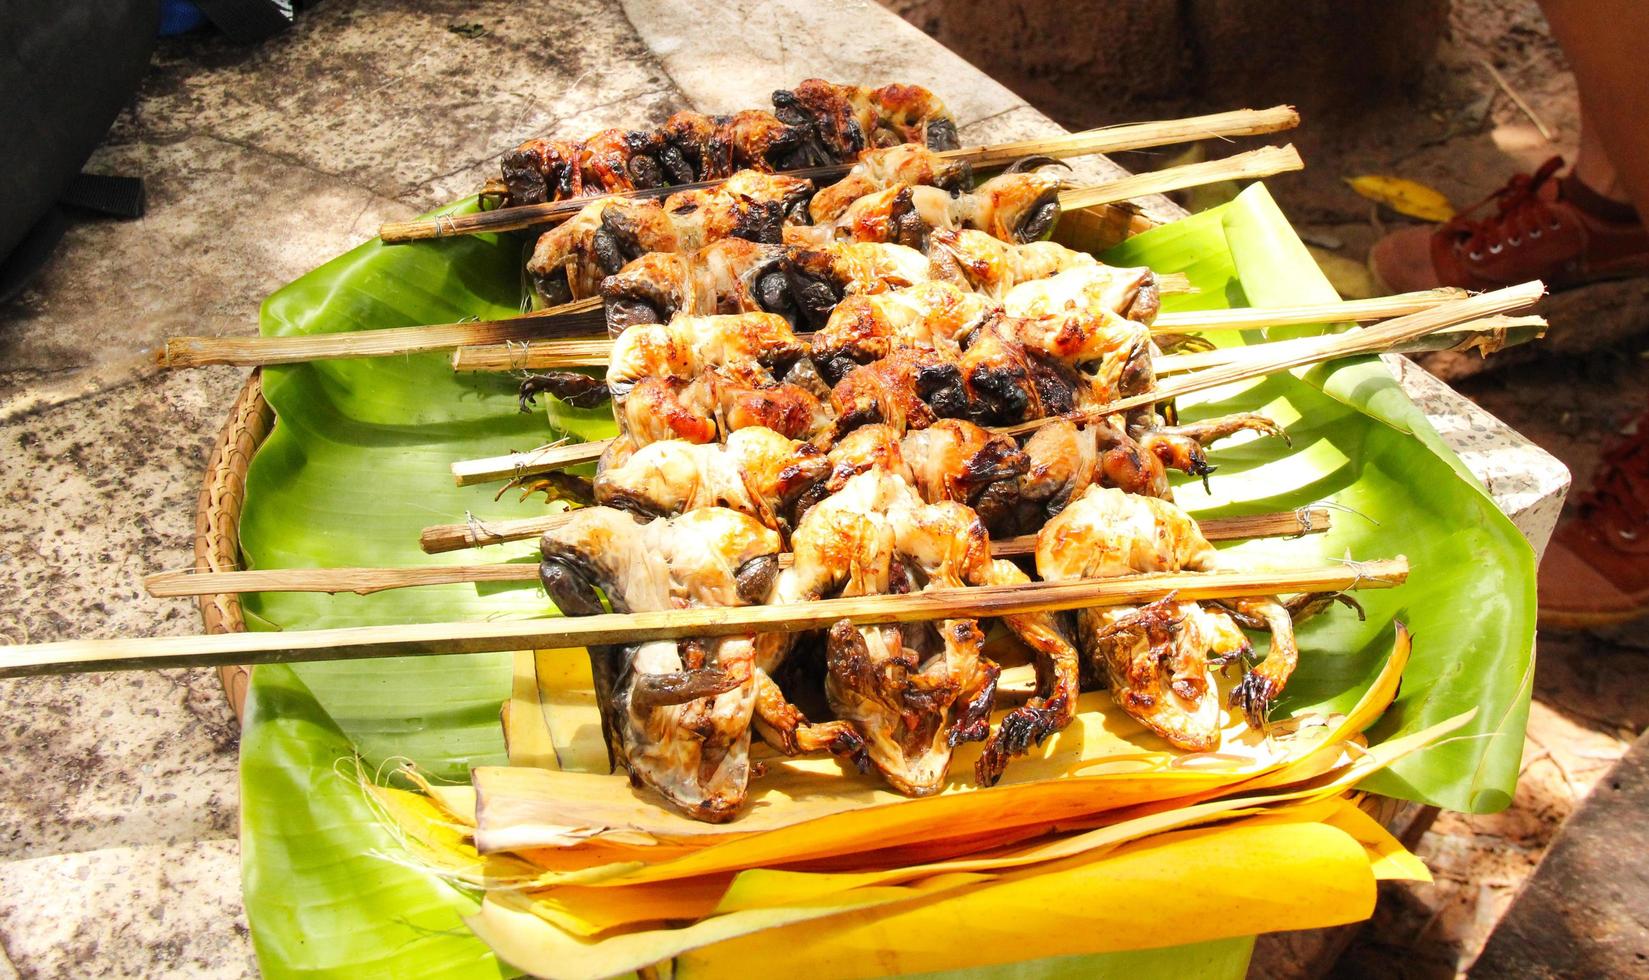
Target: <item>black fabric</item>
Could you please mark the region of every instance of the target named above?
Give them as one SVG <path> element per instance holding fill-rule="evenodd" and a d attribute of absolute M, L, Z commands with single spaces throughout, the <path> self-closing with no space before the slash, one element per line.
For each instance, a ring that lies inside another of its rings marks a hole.
<path fill-rule="evenodd" d="M 290 7 L 275 0 L 194 0 L 209 19 L 227 38 L 238 43 L 248 43 L 260 40 L 285 30 L 291 23 Z"/>
<path fill-rule="evenodd" d="M 74 178 L 59 199 L 60 204 L 118 218 L 133 219 L 143 216 L 145 209 L 145 194 L 142 179 L 110 175 L 81 173 Z"/>
<path fill-rule="evenodd" d="M 91 152 L 99 145 L 119 111 L 128 103 L 148 65 L 159 20 L 159 0 L 0 0 L 0 124 L 4 124 L 7 158 L 0 170 L 0 261 L 9 280 L 16 280 L 29 261 L 38 267 L 62 233 L 62 218 L 55 205 L 76 179 Z"/>
<path fill-rule="evenodd" d="M 22 230 L 22 235 L 8 255 L 0 259 L 0 304 L 8 301 L 28 285 L 43 266 L 67 229 L 68 223 L 61 209 L 53 205 L 29 227 Z"/>

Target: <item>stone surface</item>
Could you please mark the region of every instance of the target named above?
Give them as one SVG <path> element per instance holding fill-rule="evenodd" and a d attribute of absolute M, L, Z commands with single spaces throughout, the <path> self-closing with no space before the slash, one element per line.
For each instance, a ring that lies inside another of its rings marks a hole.
<path fill-rule="evenodd" d="M 235 978 L 257 975 L 239 895 L 239 847 L 233 839 L 182 844 L 106 848 L 0 864 L 0 890 L 5 896 L 0 921 L 8 954 L 25 977 L 93 976 Z M 123 914 L 97 914 L 105 910 L 132 910 Z"/>
<path fill-rule="evenodd" d="M 1471 971 L 1473 977 L 1542 978 L 1642 975 L 1649 971 L 1649 842 L 1642 815 L 1649 806 L 1649 739 L 1646 735 L 1604 776 L 1596 790 L 1567 824 L 1496 929 Z"/>
<path fill-rule="evenodd" d="M 956 0 L 924 4 L 903 0 L 900 10 L 917 22 L 934 26 L 939 39 L 1038 105 L 1103 106 L 1132 101 L 1189 98 L 1204 102 L 1292 102 L 1312 111 L 1347 111 L 1412 87 L 1421 77 L 1446 21 L 1448 0 L 1403 0 L 1373 5 L 1313 5 L 1284 0 L 1187 0 L 1002 0 L 993 4 Z"/>
<path fill-rule="evenodd" d="M 0 402 L 35 383 L 60 380 L 178 332 L 252 334 L 260 300 L 280 284 L 370 237 L 378 221 L 408 216 L 473 189 L 501 150 L 531 135 L 650 121 L 689 104 L 712 110 L 763 103 L 766 90 L 812 75 L 877 82 L 898 78 L 933 85 L 954 106 L 970 139 L 1019 138 L 1056 132 L 1048 118 L 884 10 L 864 2 L 593 2 L 555 7 L 465 5 L 452 0 L 367 0 L 306 8 L 292 31 L 255 48 L 238 48 L 208 36 L 163 42 L 155 71 L 90 168 L 146 177 L 151 211 L 139 222 L 78 224 L 38 284 L 0 311 Z M 0 742 L 11 776 L 0 785 L 0 975 L 243 975 L 256 973 L 239 905 L 235 731 L 209 672 L 0 682 L 9 707 Z M 140 575 L 189 564 L 195 497 L 206 452 L 240 384 L 240 372 L 218 369 L 152 378 L 0 428 L 0 633 L 10 642 L 104 635 L 177 635 L 199 629 L 192 605 L 142 597 Z M 486 31 L 472 40 L 447 28 L 473 22 Z M 1084 175 L 1115 173 L 1105 161 L 1087 161 Z M 1466 414 L 1470 427 L 1495 430 L 1487 416 Z"/>

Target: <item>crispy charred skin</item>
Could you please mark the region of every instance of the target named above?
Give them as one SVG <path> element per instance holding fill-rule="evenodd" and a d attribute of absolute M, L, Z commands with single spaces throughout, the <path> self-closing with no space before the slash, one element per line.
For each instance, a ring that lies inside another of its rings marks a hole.
<path fill-rule="evenodd" d="M 904 246 L 876 243 L 834 243 L 813 248 L 792 248 L 785 258 L 784 267 L 790 293 L 789 299 L 795 306 L 799 319 L 815 329 L 825 326 L 838 303 L 847 295 L 878 293 L 927 281 L 931 277 L 928 259 L 921 252 Z"/>
<path fill-rule="evenodd" d="M 619 273 L 626 264 L 650 252 L 686 253 L 727 237 L 776 244 L 782 240 L 782 226 L 797 215 L 812 191 L 809 181 L 746 170 L 735 174 L 719 187 L 680 192 L 662 200 L 611 198 L 593 202 L 575 216 L 540 235 L 526 268 L 545 302 L 555 298 L 575 299 L 598 294 L 603 277 Z"/>
<path fill-rule="evenodd" d="M 828 382 L 837 383 L 853 366 L 873 363 L 899 347 L 913 347 L 959 353 L 962 341 L 994 310 L 986 298 L 944 282 L 929 281 L 898 290 L 844 297 L 833 310 L 824 327 L 813 335 L 810 355 Z"/>
<path fill-rule="evenodd" d="M 774 96 L 777 114 L 750 109 L 720 117 L 688 112 L 676 113 L 657 128 L 645 130 L 604 130 L 584 140 L 529 140 L 503 156 L 501 168 L 509 206 L 567 199 L 594 193 L 642 189 L 724 178 L 741 169 L 773 170 L 849 162 L 867 148 L 912 141 L 934 149 L 953 149 L 957 145 L 955 121 L 934 94 L 916 86 L 892 85 L 870 90 L 812 79 Z"/>
<path fill-rule="evenodd" d="M 585 192 L 579 162 L 581 148 L 577 142 L 534 139 L 522 144 L 503 156 L 502 175 L 507 191 L 507 203 L 512 205 L 540 203 L 550 200 L 560 200 L 583 196 Z"/>
<path fill-rule="evenodd" d="M 1012 322 L 989 316 L 984 323 L 970 332 L 962 349 L 943 341 L 931 347 L 894 345 L 883 359 L 847 369 L 833 390 L 832 399 L 842 431 L 861 424 L 884 422 L 903 429 L 925 428 L 939 418 L 963 418 L 985 425 L 1001 425 L 1058 415 L 1111 400 L 1114 386 L 1105 376 L 1090 374 L 1021 343 L 1008 328 Z M 827 362 L 827 370 L 839 370 L 852 361 L 844 355 Z M 837 343 L 840 337 L 830 336 L 826 342 Z"/>
<path fill-rule="evenodd" d="M 737 510 L 784 534 L 791 528 L 795 505 L 804 493 L 827 477 L 831 461 L 819 450 L 805 442 L 789 439 L 765 427 L 750 427 L 730 433 L 725 443 L 697 445 L 677 440 L 656 442 L 639 449 L 627 440 L 617 440 L 599 462 L 593 489 L 597 502 L 651 517 L 670 516 L 700 507 L 717 506 Z"/>
<path fill-rule="evenodd" d="M 522 412 L 530 411 L 539 394 L 547 393 L 572 407 L 585 409 L 595 407 L 605 402 L 608 397 L 607 385 L 604 379 L 574 371 L 553 371 L 531 374 L 524 378 L 518 389 L 519 406 Z"/>
<path fill-rule="evenodd" d="M 760 716 L 764 731 L 787 733 L 789 749 L 832 748 L 853 760 L 863 753 L 850 731 L 808 731 L 803 718 L 771 690 L 752 635 L 654 642 L 591 650 L 592 667 L 610 753 L 638 785 L 649 787 L 688 816 L 715 823 L 735 818 L 745 799 L 751 770 L 748 754 L 753 722 Z M 592 506 L 543 536 L 540 578 L 551 596 L 568 615 L 593 615 L 602 609 L 595 589 L 605 592 L 614 609 L 624 612 L 764 603 L 774 582 L 781 544 L 778 535 L 749 517 L 721 508 L 702 508 L 675 518 L 639 525 L 621 511 Z"/>
<path fill-rule="evenodd" d="M 805 140 L 807 132 L 784 124 L 770 113 L 748 109 L 729 116 L 708 117 L 693 113 L 679 113 L 654 130 L 607 129 L 580 141 L 530 140 L 505 155 L 501 166 L 509 205 L 533 204 L 596 194 L 640 190 L 728 177 L 739 169 L 771 170 L 789 165 L 794 150 Z"/>
<path fill-rule="evenodd" d="M 810 128 L 814 138 L 811 148 L 821 163 L 853 159 L 868 148 L 892 146 L 901 143 L 921 143 L 935 150 L 955 149 L 958 143 L 955 124 L 947 109 L 931 92 L 916 86 L 894 84 L 873 89 L 848 85 L 836 85 L 820 79 L 807 79 L 793 89 L 775 91 L 772 101 L 781 121 Z"/>
<path fill-rule="evenodd" d="M 949 620 L 942 622 L 859 628 L 843 621 L 830 630 L 826 640 L 827 694 L 834 711 L 864 737 L 872 764 L 899 792 L 924 796 L 942 788 L 954 743 L 984 737 L 998 670 L 979 651 L 983 636 L 971 620 Z M 980 579 L 988 559 L 988 541 L 978 520 L 963 504 L 926 504 L 904 480 L 883 471 L 867 471 L 848 479 L 839 491 L 807 511 L 793 536 L 794 565 L 780 574 L 776 592 L 786 602 L 838 595 L 900 594 L 935 587 L 957 586 Z"/>
<path fill-rule="evenodd" d="M 787 251 L 781 246 L 760 244 L 739 239 L 724 239 L 687 253 L 649 253 L 629 263 L 621 271 L 603 280 L 601 288 L 609 330 L 614 336 L 633 324 L 664 322 L 679 314 L 699 316 L 745 312 L 771 312 L 794 319 L 783 262 Z"/>
<path fill-rule="evenodd" d="M 967 165 L 946 161 L 928 148 L 912 144 L 903 145 L 870 151 L 862 155 L 847 176 L 837 183 L 818 190 L 808 208 L 814 225 L 829 225 L 840 219 L 853 202 L 869 195 L 901 186 L 931 186 L 946 192 L 966 191 L 972 186 L 972 175 Z"/>
<path fill-rule="evenodd" d="M 935 352 L 902 347 L 873 364 L 853 368 L 831 391 L 831 402 L 836 418 L 837 439 L 861 425 L 882 423 L 900 432 L 926 428 L 942 417 L 960 417 L 968 414 L 971 400 L 958 367 Z"/>
<path fill-rule="evenodd" d="M 1011 438 L 994 434 L 968 421 L 949 419 L 936 422 L 932 427 L 908 433 L 901 442 L 901 454 L 911 474 L 912 484 L 928 503 L 947 500 L 968 504 L 993 533 L 1012 526 L 1017 487 L 1030 461 Z"/>

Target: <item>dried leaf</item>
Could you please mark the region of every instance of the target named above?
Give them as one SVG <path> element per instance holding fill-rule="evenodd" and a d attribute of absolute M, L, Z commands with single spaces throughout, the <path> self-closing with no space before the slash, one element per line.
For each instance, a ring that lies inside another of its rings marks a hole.
<path fill-rule="evenodd" d="M 1384 175 L 1365 175 L 1346 179 L 1347 184 L 1358 194 L 1368 199 L 1387 206 L 1399 213 L 1427 221 L 1438 222 L 1447 221 L 1455 215 L 1455 210 L 1445 195 L 1431 187 L 1409 179 Z"/>
<path fill-rule="evenodd" d="M 1379 285 L 1365 264 L 1312 246 L 1306 246 L 1312 258 L 1343 299 L 1364 299 L 1384 295 L 1385 291 Z"/>

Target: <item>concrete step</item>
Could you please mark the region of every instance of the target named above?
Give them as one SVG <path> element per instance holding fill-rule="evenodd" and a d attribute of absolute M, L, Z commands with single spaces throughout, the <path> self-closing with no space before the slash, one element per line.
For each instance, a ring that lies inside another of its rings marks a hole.
<path fill-rule="evenodd" d="M 1643 819 L 1649 808 L 1649 736 L 1640 737 L 1565 824 L 1535 872 L 1493 932 L 1469 975 L 1483 978 L 1544 978 L 1649 976 L 1649 823 Z"/>

